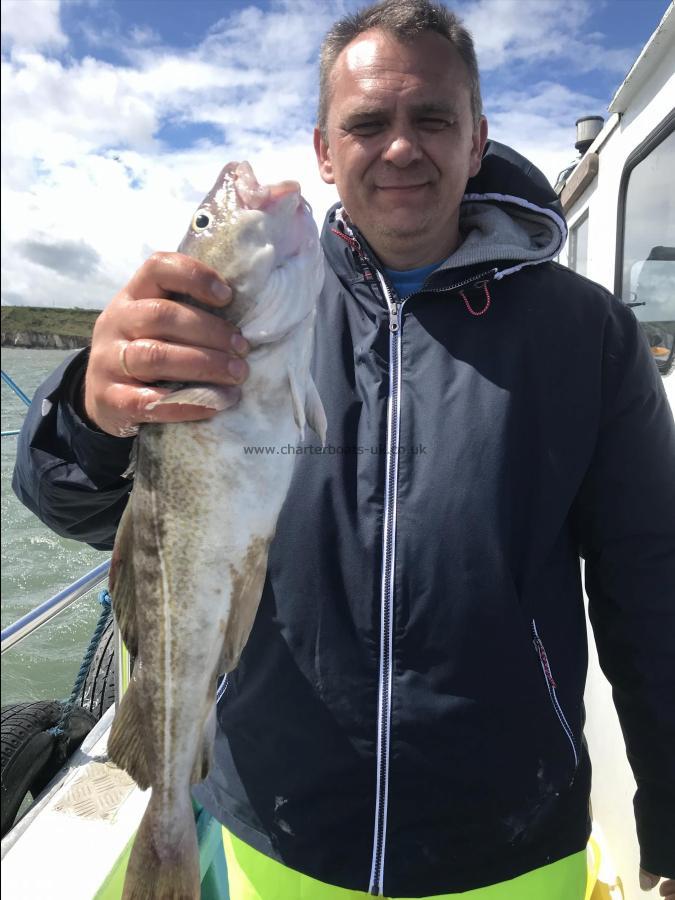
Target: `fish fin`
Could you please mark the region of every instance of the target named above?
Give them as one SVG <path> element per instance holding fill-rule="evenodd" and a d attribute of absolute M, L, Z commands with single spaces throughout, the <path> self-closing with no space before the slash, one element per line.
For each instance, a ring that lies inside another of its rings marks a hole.
<path fill-rule="evenodd" d="M 176 819 L 180 821 L 179 839 L 169 844 L 162 843 L 160 836 L 165 833 L 161 823 L 159 799 L 155 799 L 154 790 L 136 835 L 126 872 L 122 900 L 200 900 L 200 877 L 199 854 L 194 817 L 190 803 L 186 801 L 184 811 L 176 811 L 171 830 L 176 833 Z"/>
<path fill-rule="evenodd" d="M 230 610 L 225 629 L 223 645 L 217 669 L 219 674 L 230 672 L 236 667 L 253 625 L 263 591 L 266 576 L 268 551 L 271 535 L 254 535 L 239 566 L 230 565 L 231 591 Z"/>
<path fill-rule="evenodd" d="M 134 542 L 133 509 L 130 501 L 123 514 L 118 527 L 110 566 L 109 583 L 110 593 L 113 599 L 113 610 L 124 641 L 131 655 L 136 656 L 138 652 L 138 644 L 136 614 L 135 580 L 133 576 L 133 554 Z"/>
<path fill-rule="evenodd" d="M 135 475 L 138 456 L 138 439 L 136 438 L 133 442 L 130 454 L 128 466 L 122 474 L 123 478 L 131 480 Z"/>
<path fill-rule="evenodd" d="M 241 394 L 240 389 L 236 387 L 217 387 L 209 385 L 191 385 L 175 391 L 152 403 L 148 404 L 147 409 L 151 410 L 160 405 L 170 405 L 174 404 L 199 406 L 220 411 L 230 408 L 239 402 Z"/>
<path fill-rule="evenodd" d="M 293 369 L 289 367 L 288 372 L 288 377 L 291 395 L 294 419 L 297 426 L 300 431 L 301 439 L 304 440 L 306 419 L 305 408 L 305 398 L 298 382 L 296 373 Z"/>
<path fill-rule="evenodd" d="M 327 431 L 327 420 L 325 411 L 317 388 L 311 376 L 312 375 L 308 375 L 306 391 L 305 409 L 307 422 L 312 429 L 321 441 L 323 447 L 325 447 Z"/>
<path fill-rule="evenodd" d="M 147 718 L 138 704 L 139 690 L 138 685 L 133 678 L 131 684 L 122 699 L 113 721 L 107 748 L 110 759 L 119 767 L 127 771 L 141 789 L 146 790 L 151 784 L 151 775 L 146 747 L 143 738 L 144 733 L 143 724 Z"/>
<path fill-rule="evenodd" d="M 213 749 L 216 727 L 216 707 L 215 702 L 206 719 L 203 729 L 203 734 L 201 747 L 201 751 L 197 754 L 191 778 L 191 783 L 194 784 L 201 782 L 206 778 L 212 765 Z"/>

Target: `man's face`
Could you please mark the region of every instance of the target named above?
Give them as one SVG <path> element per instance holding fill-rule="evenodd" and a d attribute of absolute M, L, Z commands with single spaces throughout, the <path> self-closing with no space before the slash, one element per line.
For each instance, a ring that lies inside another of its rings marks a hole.
<path fill-rule="evenodd" d="M 429 264 L 447 256 L 457 246 L 459 207 L 468 178 L 478 172 L 488 129 L 484 119 L 474 128 L 467 71 L 461 57 L 448 41 L 436 33 L 426 32 L 407 45 L 375 28 L 351 42 L 338 57 L 332 73 L 332 91 L 327 120 L 327 144 L 316 130 L 315 148 L 323 181 L 336 184 L 343 206 L 385 264 L 400 269 Z"/>

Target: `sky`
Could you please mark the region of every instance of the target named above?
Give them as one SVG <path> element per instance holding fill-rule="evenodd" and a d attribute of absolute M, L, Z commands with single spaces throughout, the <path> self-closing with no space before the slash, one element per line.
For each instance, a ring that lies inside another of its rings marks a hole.
<path fill-rule="evenodd" d="M 320 226 L 327 208 L 337 199 L 335 191 L 320 180 L 311 144 L 317 101 L 318 51 L 323 34 L 335 19 L 364 5 L 360 0 L 2 0 L 2 304 L 103 308 L 151 252 L 176 249 L 198 205 L 226 161 L 249 159 L 260 181 L 298 180 Z M 553 183 L 558 172 L 574 160 L 575 120 L 583 115 L 607 115 L 608 103 L 669 5 L 667 0 L 460 0 L 448 3 L 473 33 L 481 71 L 483 99 L 491 136 L 530 158 Z"/>

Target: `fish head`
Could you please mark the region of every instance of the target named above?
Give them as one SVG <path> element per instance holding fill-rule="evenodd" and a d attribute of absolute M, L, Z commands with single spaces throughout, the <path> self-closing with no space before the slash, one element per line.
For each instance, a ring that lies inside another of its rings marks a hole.
<path fill-rule="evenodd" d="M 248 162 L 232 162 L 224 167 L 213 187 L 201 203 L 178 250 L 199 259 L 216 270 L 233 288 L 233 300 L 228 309 L 228 317 L 240 326 L 256 318 L 272 301 L 287 324 L 305 317 L 312 310 L 321 282 L 317 274 L 306 280 L 308 290 L 285 290 L 284 272 L 302 266 L 310 277 L 312 268 L 323 273 L 318 232 L 309 205 L 302 197 L 299 184 L 293 180 L 261 186 Z M 274 284 L 274 299 L 270 298 L 269 286 Z"/>

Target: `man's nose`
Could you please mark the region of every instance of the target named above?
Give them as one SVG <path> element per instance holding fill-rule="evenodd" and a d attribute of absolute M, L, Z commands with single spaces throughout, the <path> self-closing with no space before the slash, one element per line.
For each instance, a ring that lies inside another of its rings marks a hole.
<path fill-rule="evenodd" d="M 383 154 L 384 160 L 389 162 L 398 167 L 404 168 L 421 157 L 421 150 L 414 129 L 410 128 L 398 128 L 392 135 L 388 142 Z"/>

